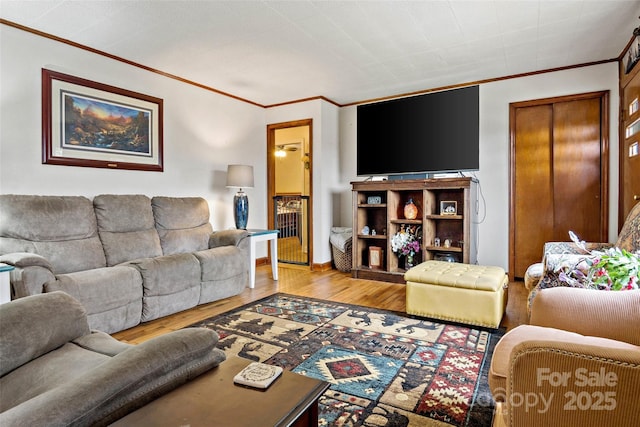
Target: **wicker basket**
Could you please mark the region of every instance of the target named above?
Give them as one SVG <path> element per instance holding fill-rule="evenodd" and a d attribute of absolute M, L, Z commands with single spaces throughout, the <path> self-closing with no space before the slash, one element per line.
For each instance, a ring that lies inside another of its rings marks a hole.
<path fill-rule="evenodd" d="M 336 246 L 332 244 L 332 253 L 335 265 L 338 270 L 344 272 L 350 272 L 352 268 L 352 240 L 350 237 L 345 244 L 345 253 L 341 252 Z"/>

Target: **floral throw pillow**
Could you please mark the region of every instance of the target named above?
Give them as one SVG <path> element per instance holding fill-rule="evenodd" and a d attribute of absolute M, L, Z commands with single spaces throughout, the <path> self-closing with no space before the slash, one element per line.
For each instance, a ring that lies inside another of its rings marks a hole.
<path fill-rule="evenodd" d="M 614 247 L 599 251 L 595 250 L 590 251 L 585 248 L 584 242 L 580 241 L 574 233 L 570 232 L 571 239 L 579 246 L 583 248 L 588 254 L 577 259 L 573 256 L 562 256 L 558 259 L 553 260 L 553 275 L 557 275 L 557 280 L 568 286 L 604 290 L 627 290 L 640 288 L 638 276 L 640 272 L 640 253 L 632 253 L 623 248 Z"/>

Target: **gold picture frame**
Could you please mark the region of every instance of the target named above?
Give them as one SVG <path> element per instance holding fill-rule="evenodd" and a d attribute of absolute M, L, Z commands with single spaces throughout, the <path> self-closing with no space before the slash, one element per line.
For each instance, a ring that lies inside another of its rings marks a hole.
<path fill-rule="evenodd" d="M 383 251 L 381 247 L 374 246 L 370 246 L 368 251 L 369 255 L 369 268 L 374 269 L 381 269 L 383 266 Z"/>

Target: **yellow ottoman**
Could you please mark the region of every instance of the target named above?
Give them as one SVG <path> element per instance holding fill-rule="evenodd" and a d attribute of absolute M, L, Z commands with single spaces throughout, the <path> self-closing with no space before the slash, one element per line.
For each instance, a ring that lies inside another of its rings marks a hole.
<path fill-rule="evenodd" d="M 475 265 L 437 261 L 426 261 L 412 268 L 405 273 L 404 277 L 407 283 L 406 296 L 406 311 L 410 314 L 475 325 L 495 328 L 499 326 L 506 304 L 508 280 L 504 270 L 500 267 Z"/>

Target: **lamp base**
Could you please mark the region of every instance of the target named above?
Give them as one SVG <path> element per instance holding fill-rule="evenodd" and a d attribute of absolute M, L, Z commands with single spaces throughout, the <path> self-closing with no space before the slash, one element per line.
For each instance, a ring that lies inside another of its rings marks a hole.
<path fill-rule="evenodd" d="M 246 229 L 248 220 L 249 207 L 248 198 L 246 194 L 241 189 L 234 197 L 234 216 L 235 224 L 237 229 Z"/>

